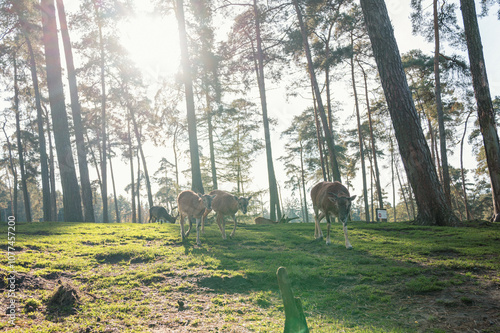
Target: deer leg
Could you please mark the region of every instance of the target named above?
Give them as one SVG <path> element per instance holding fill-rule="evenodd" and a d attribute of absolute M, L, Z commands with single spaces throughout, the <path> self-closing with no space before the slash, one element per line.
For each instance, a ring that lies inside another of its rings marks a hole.
<path fill-rule="evenodd" d="M 180 230 L 181 236 L 181 240 L 184 241 L 185 237 L 186 237 L 184 233 L 184 215 L 181 215 L 180 224 Z"/>
<path fill-rule="evenodd" d="M 213 210 L 210 210 L 206 209 L 203 215 L 201 222 L 201 233 L 204 234 L 204 230 L 205 222 L 207 218 L 208 214 Z"/>
<path fill-rule="evenodd" d="M 196 233 L 197 245 L 199 246 L 201 245 L 200 236 L 200 230 L 201 218 L 196 218 Z"/>
<path fill-rule="evenodd" d="M 318 229 L 318 223 L 319 225 L 318 218 L 318 209 L 315 207 L 313 207 L 314 211 L 315 226 L 315 230 L 314 235 L 315 239 L 317 239 L 319 238 Z"/>
<path fill-rule="evenodd" d="M 217 213 L 217 215 L 216 220 L 218 225 L 223 239 L 226 239 L 225 229 L 223 224 L 221 222 L 223 222 L 223 216 L 219 213 Z M 222 218 L 222 221 L 221 220 Z"/>
<path fill-rule="evenodd" d="M 237 222 L 235 214 L 234 216 L 233 214 L 234 226 L 233 230 L 230 236 L 231 239 L 234 235 L 236 230 Z"/>
<path fill-rule="evenodd" d="M 347 224 L 345 223 L 343 223 L 343 228 L 345 239 L 345 244 L 347 249 L 351 249 L 353 248 L 348 239 L 347 228 Z"/>
<path fill-rule="evenodd" d="M 189 217 L 188 215 L 189 227 L 187 231 L 185 236 L 187 237 L 190 233 L 192 226 L 192 217 Z"/>
<path fill-rule="evenodd" d="M 326 215 L 327 225 L 327 234 L 326 243 L 327 245 L 331 244 L 330 236 L 331 222 L 330 216 Z"/>

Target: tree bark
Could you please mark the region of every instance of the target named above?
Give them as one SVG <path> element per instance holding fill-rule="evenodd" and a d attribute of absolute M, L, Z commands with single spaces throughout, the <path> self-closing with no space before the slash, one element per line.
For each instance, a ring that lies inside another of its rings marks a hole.
<path fill-rule="evenodd" d="M 77 82 L 73 59 L 72 49 L 67 24 L 63 0 L 56 0 L 58 14 L 62 39 L 63 43 L 68 76 L 72 112 L 76 143 L 78 163 L 80 174 L 80 178 L 82 193 L 82 197 L 84 212 L 84 218 L 86 222 L 95 222 L 92 194 L 87 159 L 87 154 L 84 139 L 84 128 L 81 115 L 81 109 L 78 94 Z"/>
<path fill-rule="evenodd" d="M 114 175 L 112 164 L 112 159 L 110 155 L 109 157 L 109 161 L 110 169 L 112 184 L 114 198 L 114 202 L 116 219 L 116 223 L 121 223 L 120 215 L 118 206 L 118 202 L 116 189 Z"/>
<path fill-rule="evenodd" d="M 451 205 L 450 182 L 449 170 L 447 156 L 446 133 L 444 123 L 444 115 L 441 97 L 440 68 L 439 67 L 440 40 L 439 33 L 438 10 L 438 0 L 433 0 L 434 37 L 435 41 L 434 65 L 435 85 L 435 90 L 436 106 L 438 118 L 439 131 L 441 156 L 441 161 L 443 177 L 443 187 L 446 199 L 449 205 Z"/>
<path fill-rule="evenodd" d="M 357 124 L 358 130 L 358 139 L 360 155 L 361 167 L 363 186 L 363 194 L 366 222 L 371 222 L 369 208 L 367 187 L 366 172 L 365 162 L 364 151 L 363 139 L 361 131 L 361 126 L 360 113 L 358 99 L 356 86 L 354 66 L 354 55 L 353 53 L 350 60 L 351 70 L 351 79 L 354 97 L 356 113 Z M 353 49 L 353 37 L 351 33 L 351 46 Z"/>
<path fill-rule="evenodd" d="M 53 221 L 57 221 L 58 217 L 57 212 L 57 195 L 55 177 L 55 161 L 53 151 L 52 137 L 51 132 L 52 134 L 50 123 L 50 118 L 48 110 L 44 106 L 47 128 L 48 145 L 49 153 L 49 158 L 48 162 L 49 168 L 50 192 L 51 214 Z"/>
<path fill-rule="evenodd" d="M 131 195 L 132 217 L 132 223 L 137 223 L 137 219 L 135 199 L 135 185 L 134 176 L 135 178 L 133 163 L 133 153 L 132 144 L 130 124 L 130 120 L 129 119 L 127 123 L 128 127 L 128 144 L 129 160 L 130 164 L 131 182 Z"/>
<path fill-rule="evenodd" d="M 409 181 L 413 189 L 418 207 L 418 215 L 415 223 L 429 225 L 455 225 L 458 221 L 446 199 L 439 183 L 437 173 L 431 158 L 431 154 L 423 133 L 403 68 L 399 52 L 392 27 L 384 0 L 361 0 L 361 4 L 378 69 L 393 124 L 401 155 Z"/>
<path fill-rule="evenodd" d="M 305 54 L 307 59 L 309 76 L 314 90 L 318 106 L 318 110 L 322 123 L 325 135 L 326 142 L 329 150 L 329 155 L 332 168 L 333 180 L 341 182 L 341 177 L 336 155 L 335 146 L 333 136 L 329 128 L 329 126 L 321 96 L 321 94 L 314 70 L 311 53 L 308 40 L 308 35 L 306 27 L 303 21 L 301 10 L 297 0 L 292 0 L 296 11 L 297 17 L 301 32 Z"/>
<path fill-rule="evenodd" d="M 253 7 L 255 19 L 256 39 L 256 45 L 257 49 L 256 53 L 257 59 L 257 77 L 262 111 L 263 115 L 263 121 L 265 140 L 267 163 L 270 198 L 270 220 L 277 220 L 281 219 L 281 209 L 279 201 L 279 197 L 273 162 L 269 124 L 267 109 L 267 100 L 265 84 L 264 69 L 264 62 L 260 26 L 260 15 L 257 4 L 257 0 L 253 0 Z"/>
<path fill-rule="evenodd" d="M 373 161 L 375 172 L 375 178 L 376 186 L 379 202 L 379 208 L 382 209 L 384 208 L 383 200 L 383 196 L 381 188 L 380 172 L 379 172 L 376 149 L 375 139 L 373 129 L 373 125 L 371 115 L 371 111 L 369 99 L 368 92 L 367 76 L 363 68 L 360 66 L 362 70 L 364 78 L 365 97 L 366 101 L 368 119 L 370 134 L 370 138 Z"/>
<path fill-rule="evenodd" d="M 196 124 L 196 118 L 194 100 L 193 86 L 191 74 L 191 68 L 188 49 L 186 28 L 185 21 L 183 4 L 183 0 L 175 0 L 175 11 L 177 19 L 181 55 L 181 59 L 185 92 L 187 115 L 188 129 L 191 164 L 192 186 L 193 192 L 204 193 L 203 183 L 202 182 L 199 155 L 199 151 Z"/>
<path fill-rule="evenodd" d="M 43 32 L 43 41 L 45 49 L 45 53 L 49 99 L 54 130 L 54 135 L 58 160 L 63 193 L 64 216 L 66 221 L 77 222 L 83 222 L 80 191 L 78 183 L 72 151 L 71 144 L 68 121 L 64 99 L 64 91 L 62 82 L 61 65 L 57 33 L 54 0 L 42 0 L 41 5 Z"/>
<path fill-rule="evenodd" d="M 19 98 L 19 93 L 17 73 L 17 66 L 16 55 L 14 52 L 14 57 L 13 61 L 14 67 L 14 108 L 16 123 L 16 134 L 17 144 L 18 158 L 20 170 L 22 191 L 24 204 L 25 216 L 27 222 L 32 222 L 31 211 L 31 207 L 30 198 L 27 186 L 27 182 L 25 168 L 23 148 L 22 144 L 21 135 L 20 121 Z"/>
<path fill-rule="evenodd" d="M 14 163 L 12 152 L 12 147 L 9 138 L 5 129 L 6 122 L 5 122 L 2 128 L 6 139 L 8 149 L 9 157 L 9 164 L 10 170 L 13 176 L 13 195 L 12 214 L 17 217 L 18 215 L 18 174 L 16 169 Z"/>
<path fill-rule="evenodd" d="M 482 48 L 481 38 L 476 13 L 475 4 L 473 0 L 460 0 L 468 51 L 474 91 L 477 103 L 480 128 L 482 135 L 490 177 L 492 190 L 493 206 L 494 210 L 493 214 L 492 221 L 500 222 L 500 145 L 495 120 L 493 105 L 491 97 Z"/>
<path fill-rule="evenodd" d="M 102 30 L 102 23 L 98 7 L 97 0 L 93 0 L 93 3 L 98 30 L 100 53 L 101 87 L 101 126 L 102 148 L 101 169 L 102 181 L 101 185 L 103 213 L 103 223 L 109 223 L 108 215 L 107 180 L 107 141 L 106 108 L 107 97 L 106 94 L 105 71 L 105 57 L 104 44 Z"/>

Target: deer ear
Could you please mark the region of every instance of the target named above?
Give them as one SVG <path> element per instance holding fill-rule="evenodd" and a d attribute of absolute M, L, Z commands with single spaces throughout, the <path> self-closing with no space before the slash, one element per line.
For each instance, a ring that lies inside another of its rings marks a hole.
<path fill-rule="evenodd" d="M 350 201 L 354 201 L 357 196 L 355 195 L 351 196 L 349 199 Z"/>

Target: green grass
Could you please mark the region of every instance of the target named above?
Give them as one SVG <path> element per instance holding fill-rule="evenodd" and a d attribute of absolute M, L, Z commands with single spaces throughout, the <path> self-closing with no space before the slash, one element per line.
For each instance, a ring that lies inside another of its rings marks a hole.
<path fill-rule="evenodd" d="M 481 305 L 499 302 L 488 291 L 497 289 L 500 284 L 500 226 L 449 228 L 416 226 L 404 223 L 384 223 L 372 224 L 355 222 L 349 225 L 349 236 L 355 250 L 345 250 L 340 224 L 332 225 L 332 245 L 313 240 L 314 224 L 258 225 L 239 225 L 235 237 L 224 241 L 215 225 L 208 226 L 200 247 L 196 245 L 194 233 L 184 243 L 180 242 L 179 225 L 161 224 L 116 224 L 48 223 L 18 224 L 16 232 L 17 271 L 30 276 L 17 293 L 19 310 L 16 327 L 11 328 L 5 320 L 0 323 L 0 329 L 10 329 L 14 332 L 103 332 L 115 330 L 122 332 L 168 331 L 188 327 L 190 332 L 216 330 L 224 332 L 283 332 L 284 311 L 276 278 L 276 269 L 281 266 L 286 266 L 294 294 L 301 298 L 309 327 L 314 332 L 385 332 L 446 331 L 455 316 L 477 309 L 480 320 L 485 312 Z M 81 299 L 74 312 L 61 314 L 47 308 L 47 302 L 57 285 L 57 278 L 69 281 L 78 289 Z M 500 328 L 500 317 L 489 317 L 488 329 Z M 6 226 L 2 226 L 1 249 L 7 250 Z M 4 255 L 0 261 L 0 273 L 5 277 L 7 261 Z M 5 301 L 0 309 L 5 312 Z"/>

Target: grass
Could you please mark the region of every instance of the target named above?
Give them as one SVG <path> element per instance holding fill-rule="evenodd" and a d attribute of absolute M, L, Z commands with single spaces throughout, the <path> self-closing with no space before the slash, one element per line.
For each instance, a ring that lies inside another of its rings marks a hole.
<path fill-rule="evenodd" d="M 215 224 L 208 226 L 199 247 L 193 234 L 184 243 L 180 242 L 179 225 L 163 224 L 116 224 L 48 223 L 20 224 L 16 226 L 16 269 L 24 279 L 19 285 L 17 325 L 11 328 L 6 320 L 0 322 L 0 329 L 16 332 L 152 332 L 156 331 L 203 332 L 211 331 L 232 332 L 283 332 L 284 311 L 276 278 L 276 269 L 281 266 L 286 266 L 295 295 L 301 298 L 309 327 L 314 332 L 424 332 L 483 330 L 500 330 L 500 225 L 453 228 L 416 226 L 404 223 L 381 223 L 373 224 L 354 222 L 349 225 L 350 240 L 355 250 L 345 250 L 341 228 L 337 223 L 332 226 L 332 243 L 329 247 L 322 242 L 313 240 L 314 224 L 258 225 L 240 224 L 234 238 L 223 241 Z M 47 307 L 48 300 L 58 285 L 58 279 L 71 282 L 79 292 L 79 301 L 74 311 L 59 313 Z M 0 272 L 6 290 L 6 256 L 0 260 Z M 7 250 L 6 226 L 2 226 L 1 249 Z M 461 322 L 463 312 L 467 312 L 467 321 Z M 476 316 L 478 326 L 469 327 Z M 0 308 L 5 314 L 5 301 Z"/>

